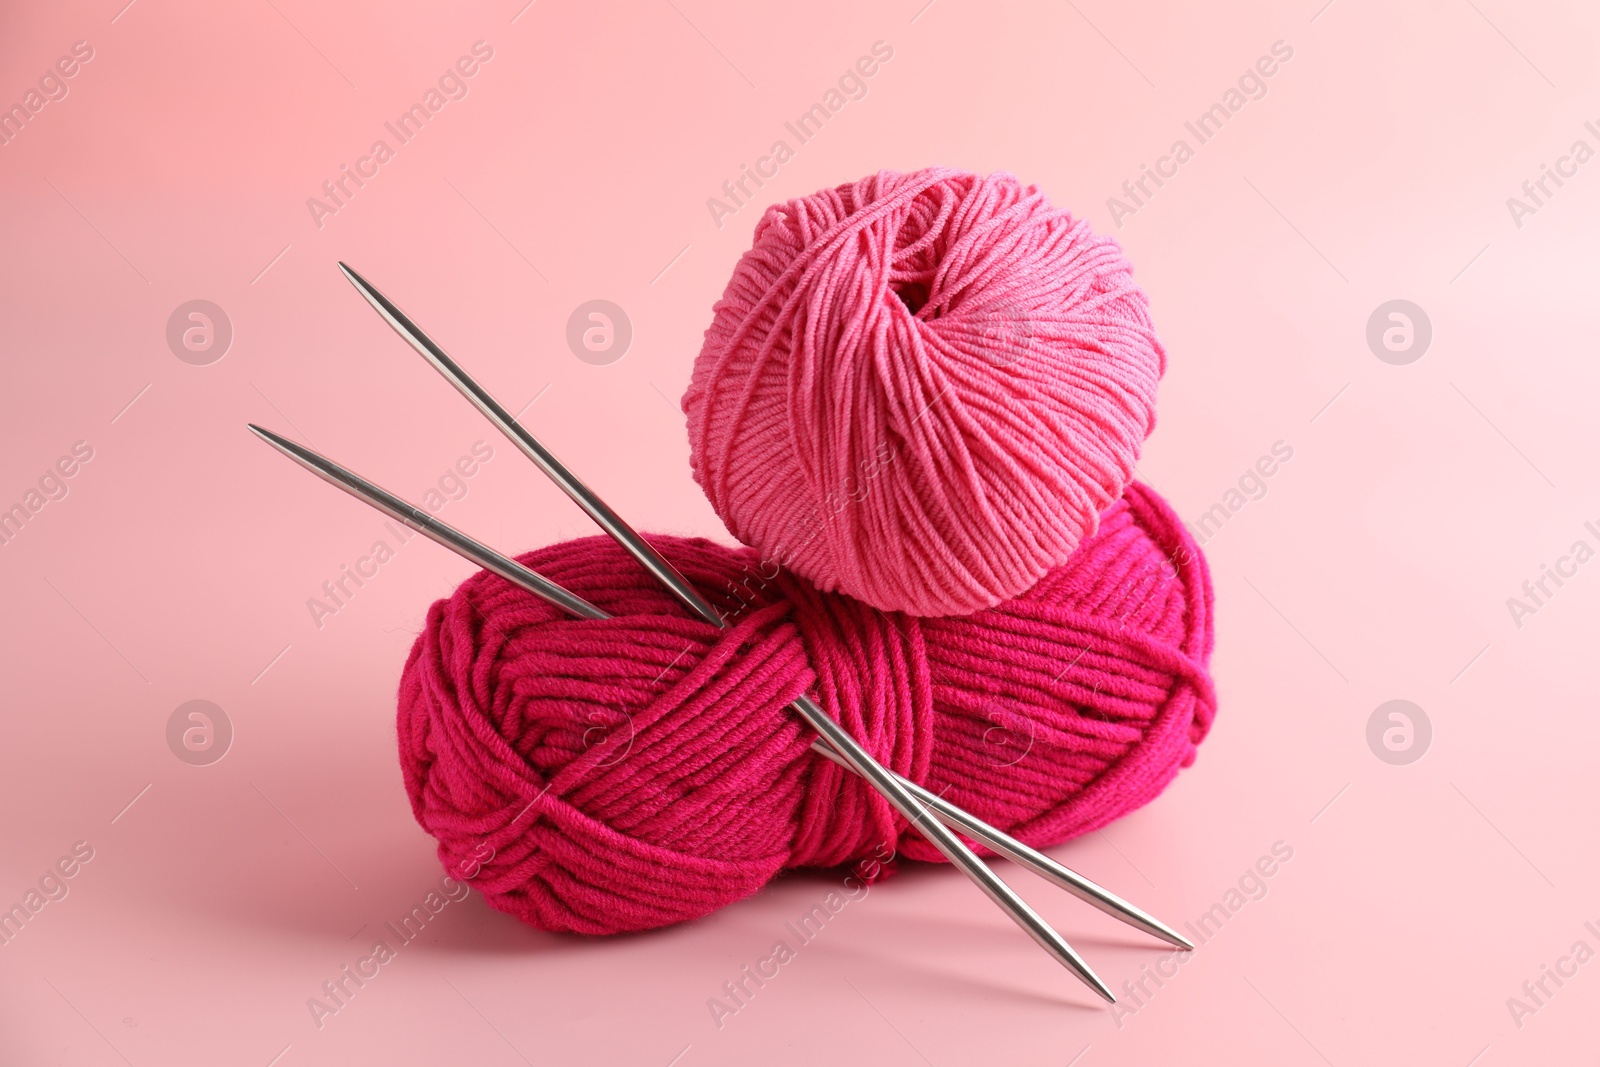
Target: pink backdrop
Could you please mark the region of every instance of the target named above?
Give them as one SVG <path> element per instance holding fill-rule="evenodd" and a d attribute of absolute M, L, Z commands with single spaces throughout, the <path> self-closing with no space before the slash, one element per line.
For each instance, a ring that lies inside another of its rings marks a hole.
<path fill-rule="evenodd" d="M 1203 1063 L 1488 1065 L 1593 1060 L 1600 989 L 1594 655 L 1600 567 L 1573 546 L 1600 547 L 1593 315 L 1600 183 L 1596 15 L 1577 6 L 1474 0 L 993 5 L 961 0 L 772 5 L 646 0 L 613 10 L 555 0 L 347 5 L 106 0 L 9 6 L 0 20 L 0 104 L 16 104 L 0 147 L 0 289 L 6 386 L 0 393 L 0 508 L 19 504 L 0 548 L 5 743 L 0 746 L 0 904 L 39 903 L 0 949 L 0 1061 L 7 1064 L 734 1063 L 1131 1064 L 1203 1054 Z M 410 819 L 393 754 L 393 685 L 426 605 L 468 574 L 467 564 L 417 538 L 330 615 L 306 603 L 387 534 L 379 517 L 295 469 L 244 431 L 254 420 L 310 443 L 413 498 L 445 479 L 445 518 L 515 551 L 591 531 L 584 519 L 388 331 L 333 269 L 341 257 L 370 275 L 478 373 L 554 447 L 643 529 L 721 534 L 689 475 L 679 397 L 716 297 L 759 212 L 706 206 L 779 138 L 795 150 L 755 197 L 762 204 L 875 171 L 937 163 L 1023 175 L 1125 242 L 1172 356 L 1142 474 L 1206 533 L 1217 585 L 1219 720 L 1195 767 L 1150 808 L 1054 854 L 1174 922 L 1227 919 L 1181 969 L 1149 942 L 1006 865 L 1012 879 L 1125 996 L 1122 1012 L 1098 1004 L 949 869 L 917 869 L 854 902 L 720 1027 L 706 1004 L 833 886 L 803 875 L 694 926 L 594 944 L 524 930 L 471 895 L 446 907 L 335 1015 L 315 1020 L 306 1002 L 365 956 L 381 930 L 439 886 L 432 844 Z M 620 360 L 584 361 L 565 342 L 569 314 L 595 298 L 623 308 L 634 335 Z M 805 145 L 784 130 L 878 42 L 893 54 Z M 385 128 L 443 84 L 426 125 L 403 142 Z M 193 700 L 210 701 L 211 735 L 181 740 Z M 445 476 L 482 439 L 494 455 L 458 483 Z M 1202 141 L 1186 124 L 1220 102 L 1227 120 Z M 1293 454 L 1258 483 L 1246 473 L 1276 448 Z"/>

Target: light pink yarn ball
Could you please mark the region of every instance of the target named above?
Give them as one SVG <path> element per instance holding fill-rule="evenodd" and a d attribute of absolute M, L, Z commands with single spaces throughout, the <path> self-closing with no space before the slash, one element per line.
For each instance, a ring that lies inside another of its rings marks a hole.
<path fill-rule="evenodd" d="M 908 174 L 885 172 L 767 209 L 720 300 L 684 398 L 694 475 L 735 537 L 827 591 L 841 591 L 878 608 L 931 616 L 969 613 L 1018 595 L 1063 561 L 1096 526 L 1098 512 L 1121 495 L 1154 422 L 1156 391 L 1166 357 L 1120 247 L 1012 177 L 933 168 Z"/>

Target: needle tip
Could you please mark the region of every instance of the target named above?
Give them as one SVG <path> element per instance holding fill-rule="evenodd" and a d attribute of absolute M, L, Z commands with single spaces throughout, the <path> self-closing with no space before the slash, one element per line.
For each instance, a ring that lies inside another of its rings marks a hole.
<path fill-rule="evenodd" d="M 248 429 L 255 435 L 279 451 L 293 457 L 295 453 L 295 449 L 291 442 L 279 435 L 258 425 L 251 423 L 247 423 Z"/>
<path fill-rule="evenodd" d="M 1068 947 L 1067 954 L 1053 953 L 1060 962 L 1081 981 L 1092 989 L 1109 1004 L 1116 1004 L 1117 1000 L 1112 991 L 1092 969 Z"/>

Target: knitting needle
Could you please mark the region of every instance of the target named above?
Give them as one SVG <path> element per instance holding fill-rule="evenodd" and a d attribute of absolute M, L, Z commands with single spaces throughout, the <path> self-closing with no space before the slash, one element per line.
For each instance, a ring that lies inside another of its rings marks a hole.
<path fill-rule="evenodd" d="M 528 591 L 553 606 L 579 618 L 602 619 L 610 617 L 604 611 L 524 565 L 492 549 L 331 460 L 252 423 L 250 430 L 283 454 L 328 483 L 343 490 L 481 567 Z M 1105 913 L 1185 950 L 1194 947 L 1188 940 L 1152 916 L 1043 853 L 1014 838 L 910 780 L 902 779 L 913 795 L 943 821 Z M 854 773 L 848 762 L 819 737 L 811 744 L 814 751 Z"/>
<path fill-rule="evenodd" d="M 603 612 L 513 560 L 503 556 L 384 489 L 315 452 L 251 423 L 250 431 L 306 469 L 438 543 L 570 613 L 587 618 L 605 617 Z M 962 869 L 1045 950 L 1108 1002 L 1115 1003 L 1115 996 L 1074 949 L 949 830 L 918 805 L 906 784 L 882 768 L 863 751 L 850 768 L 875 785 L 883 781 L 882 791 L 902 814 Z M 815 705 L 806 700 L 816 717 L 834 726 L 834 733 L 846 739 L 841 743 L 822 729 L 817 730 L 835 746 L 856 743 Z M 790 706 L 800 708 L 800 700 Z"/>
<path fill-rule="evenodd" d="M 1043 853 L 1014 838 L 912 781 L 902 778 L 903 782 L 917 799 L 945 824 L 960 830 L 997 853 L 1033 871 L 1048 881 L 1102 912 L 1184 950 L 1193 950 L 1193 943 L 1154 917 Z M 810 746 L 816 752 L 846 769 L 851 769 L 847 761 L 819 738 Z"/>
<path fill-rule="evenodd" d="M 527 431 L 397 307 L 348 265 L 339 261 L 339 270 L 395 331 L 444 376 L 608 534 L 615 539 L 695 613 L 708 620 L 718 620 L 715 610 L 684 580 L 674 567 L 645 543 L 636 532 Z"/>
<path fill-rule="evenodd" d="M 611 617 L 590 603 L 513 560 L 500 554 L 341 465 L 260 426 L 247 424 L 251 432 L 321 479 L 345 491 L 479 566 L 527 590 L 546 602 L 580 618 L 605 619 Z"/>
<path fill-rule="evenodd" d="M 508 438 L 603 529 L 685 605 L 712 625 L 726 627 L 722 618 L 660 553 L 656 551 L 526 429 L 417 325 L 363 277 L 342 262 L 338 269 L 380 316 Z M 929 818 L 905 780 L 879 765 L 853 738 L 806 695 L 794 702 L 794 708 L 869 783 L 940 850 L 1047 950 L 1061 958 L 1051 941 L 1066 943 L 1046 924 L 1040 932 L 1038 917 L 947 828 Z M 1097 907 L 1104 902 L 1116 916 L 1119 902 L 1092 901 Z M 1149 931 L 1170 942 L 1172 932 Z M 1109 995 L 1095 980 L 1096 992 Z M 1191 947 L 1179 937 L 1179 947 Z M 1083 886 L 1071 885 L 1074 894 Z"/>

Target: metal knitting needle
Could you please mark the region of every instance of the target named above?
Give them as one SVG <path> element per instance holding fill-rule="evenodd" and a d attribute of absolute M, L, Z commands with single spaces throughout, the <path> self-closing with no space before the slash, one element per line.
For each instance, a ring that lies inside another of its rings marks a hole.
<path fill-rule="evenodd" d="M 1048 881 L 1102 912 L 1184 950 L 1193 950 L 1193 943 L 1154 917 L 1043 853 L 1014 838 L 912 781 L 901 778 L 911 793 L 943 823 L 961 831 L 995 852 L 1033 871 Z M 811 746 L 814 751 L 846 769 L 853 770 L 845 759 L 819 738 Z"/>
<path fill-rule="evenodd" d="M 280 452 L 320 478 L 478 565 L 576 618 L 609 619 L 608 613 L 522 564 L 490 548 L 333 461 L 252 423 L 248 429 Z M 910 791 L 942 820 L 1111 916 L 1186 950 L 1193 947 L 1188 941 L 1155 918 L 1047 856 L 909 780 L 903 780 Z M 811 749 L 854 773 L 854 769 L 820 737 L 813 741 Z"/>
<path fill-rule="evenodd" d="M 516 419 L 482 388 L 396 306 L 344 262 L 338 262 L 338 268 L 388 324 L 453 385 L 609 535 L 625 547 L 653 575 L 702 618 L 719 622 L 716 611 L 685 581 L 675 568 L 643 541 L 638 534 L 537 440 L 517 423 Z"/>
<path fill-rule="evenodd" d="M 712 625 L 725 626 L 722 618 L 671 565 L 550 452 L 396 306 L 349 267 L 340 262 L 340 270 L 383 318 L 613 538 L 684 603 Z M 1109 1002 L 1116 1002 L 1113 994 L 1059 934 L 1036 914 L 947 827 L 932 817 L 900 778 L 883 767 L 808 696 L 803 695 L 790 705 L 883 797 L 1020 925 L 1038 944 Z"/>

